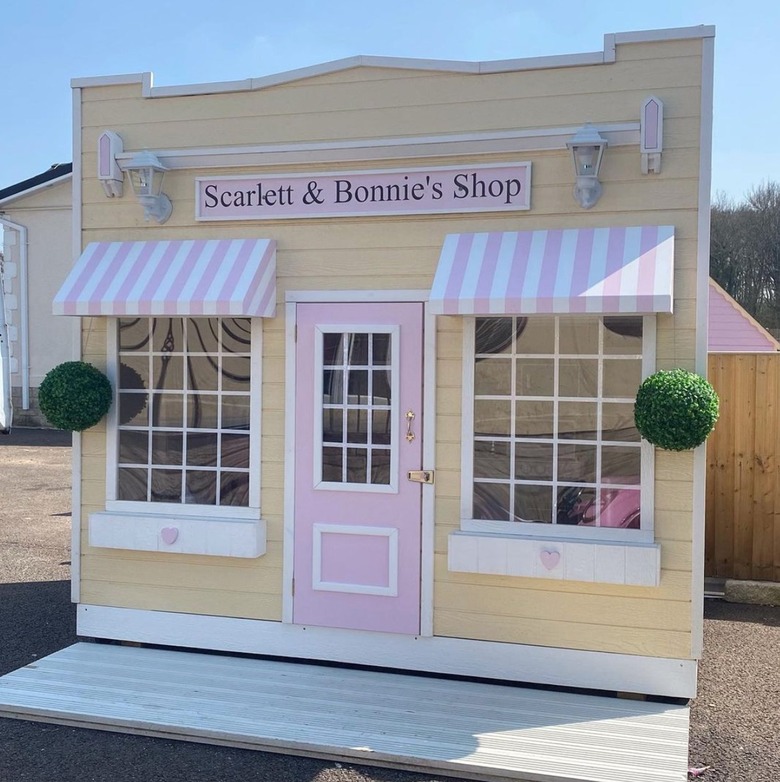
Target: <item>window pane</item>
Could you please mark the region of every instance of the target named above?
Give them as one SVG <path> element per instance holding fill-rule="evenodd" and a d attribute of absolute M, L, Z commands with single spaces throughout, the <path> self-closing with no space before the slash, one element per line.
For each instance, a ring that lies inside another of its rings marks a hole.
<path fill-rule="evenodd" d="M 347 356 L 349 366 L 368 366 L 368 354 L 369 334 L 358 333 L 348 335 Z"/>
<path fill-rule="evenodd" d="M 509 466 L 510 462 L 510 442 L 477 440 L 474 444 L 474 477 L 479 478 L 510 478 Z"/>
<path fill-rule="evenodd" d="M 148 435 L 147 431 L 137 431 L 119 430 L 119 444 L 118 459 L 120 464 L 146 464 L 148 461 Z"/>
<path fill-rule="evenodd" d="M 323 365 L 328 366 L 336 365 L 340 366 L 344 364 L 344 347 L 343 334 L 337 333 L 323 333 Z"/>
<path fill-rule="evenodd" d="M 218 386 L 218 361 L 216 357 L 210 356 L 196 356 L 187 358 L 187 376 L 188 388 L 194 391 L 217 390 Z"/>
<path fill-rule="evenodd" d="M 150 347 L 149 338 L 149 319 L 145 317 L 137 318 L 120 318 L 118 322 L 119 350 L 142 351 L 148 351 Z"/>
<path fill-rule="evenodd" d="M 163 356 L 153 356 L 152 361 L 153 374 L 152 381 L 154 390 L 183 390 L 183 361 L 181 356 L 175 356 L 165 355 Z"/>
<path fill-rule="evenodd" d="M 158 394 L 152 396 L 153 403 L 152 412 L 152 425 L 156 427 L 169 427 L 182 428 L 183 424 L 183 396 L 180 394 Z"/>
<path fill-rule="evenodd" d="M 629 529 L 638 529 L 640 525 L 640 491 L 631 489 L 602 489 L 601 510 L 598 521 L 598 526 Z"/>
<path fill-rule="evenodd" d="M 348 372 L 348 404 L 369 404 L 368 393 L 368 370 L 360 370 L 350 369 Z"/>
<path fill-rule="evenodd" d="M 218 353 L 219 339 L 218 322 L 216 318 L 194 318 L 187 321 L 187 351 L 190 353 L 205 353 L 214 354 Z"/>
<path fill-rule="evenodd" d="M 152 321 L 152 349 L 156 352 L 162 351 L 167 353 L 184 351 L 183 334 L 183 324 L 181 318 L 154 318 Z"/>
<path fill-rule="evenodd" d="M 205 471 L 187 470 L 186 475 L 185 502 L 189 504 L 199 504 L 212 505 L 216 504 L 216 489 L 217 473 L 213 471 Z"/>
<path fill-rule="evenodd" d="M 223 468 L 228 467 L 234 467 L 249 468 L 249 451 L 250 441 L 248 435 L 223 434 L 221 437 L 221 464 Z"/>
<path fill-rule="evenodd" d="M 546 486 L 517 485 L 515 489 L 515 516 L 517 520 L 547 523 L 552 523 L 552 487 Z"/>
<path fill-rule="evenodd" d="M 511 361 L 506 359 L 486 359 L 482 358 L 475 361 L 475 395 L 511 395 Z"/>
<path fill-rule="evenodd" d="M 117 499 L 125 501 L 147 501 L 147 468 L 119 468 L 118 470 L 117 481 Z"/>
<path fill-rule="evenodd" d="M 148 395 L 144 393 L 120 393 L 119 398 L 119 423 L 124 426 L 126 425 L 143 427 L 148 426 Z"/>
<path fill-rule="evenodd" d="M 474 404 L 474 427 L 476 435 L 509 435 L 511 423 L 510 417 L 511 405 L 510 401 L 496 400 L 476 400 Z"/>
<path fill-rule="evenodd" d="M 373 349 L 372 361 L 373 365 L 387 365 L 391 363 L 390 346 L 390 334 L 372 334 L 372 351 Z"/>
<path fill-rule="evenodd" d="M 640 360 L 605 360 L 603 366 L 603 396 L 607 398 L 635 398 L 641 381 L 642 364 Z"/>
<path fill-rule="evenodd" d="M 390 410 L 372 410 L 372 443 L 379 445 L 390 445 L 392 442 L 392 434 L 391 430 L 392 416 Z"/>
<path fill-rule="evenodd" d="M 563 397 L 585 397 L 596 398 L 598 394 L 598 361 L 594 359 L 559 359 L 559 395 Z"/>
<path fill-rule="evenodd" d="M 149 388 L 149 361 L 147 355 L 123 355 L 119 367 L 119 388 L 123 390 L 128 390 L 135 391 Z"/>
<path fill-rule="evenodd" d="M 221 400 L 221 425 L 222 429 L 241 430 L 249 431 L 250 427 L 250 398 L 247 396 L 224 396 Z"/>
<path fill-rule="evenodd" d="M 634 419 L 634 405 L 627 403 L 606 403 L 602 404 L 602 439 L 606 441 L 639 442 L 640 436 L 635 426 Z"/>
<path fill-rule="evenodd" d="M 473 519 L 500 520 L 506 521 L 510 520 L 510 501 L 509 486 L 505 484 L 495 484 L 475 483 L 473 493 Z"/>
<path fill-rule="evenodd" d="M 391 452 L 386 449 L 381 449 L 373 448 L 371 452 L 372 465 L 371 472 L 371 484 L 389 485 L 390 481 L 390 464 Z"/>
<path fill-rule="evenodd" d="M 518 326 L 518 333 L 516 341 L 516 352 L 520 354 L 553 354 L 555 349 L 555 320 L 551 317 L 531 317 L 524 320 L 522 327 Z"/>
<path fill-rule="evenodd" d="M 354 483 L 367 483 L 367 471 L 368 449 L 347 448 L 347 482 Z"/>
<path fill-rule="evenodd" d="M 223 318 L 222 323 L 222 346 L 223 352 L 232 353 L 249 353 L 251 346 L 251 320 L 248 318 Z"/>
<path fill-rule="evenodd" d="M 544 443 L 515 442 L 515 479 L 522 480 L 553 481 L 553 445 Z"/>
<path fill-rule="evenodd" d="M 155 431 L 152 435 L 152 463 L 158 465 L 182 465 L 183 439 L 182 434 L 175 432 L 163 432 Z"/>
<path fill-rule="evenodd" d="M 241 357 L 229 356 L 222 359 L 222 391 L 238 391 L 249 392 L 250 388 L 250 357 Z"/>
<path fill-rule="evenodd" d="M 558 480 L 567 482 L 590 483 L 596 484 L 596 456 L 597 450 L 596 446 L 560 443 L 558 447 Z"/>
<path fill-rule="evenodd" d="M 642 337 L 643 321 L 641 316 L 606 316 L 604 320 L 604 353 L 608 355 L 640 355 L 642 351 Z"/>
<path fill-rule="evenodd" d="M 235 506 L 248 507 L 249 503 L 249 477 L 248 473 L 224 472 L 220 474 L 220 506 Z"/>
<path fill-rule="evenodd" d="M 367 410 L 353 409 L 348 409 L 347 414 L 347 442 L 354 443 L 368 443 L 368 432 L 370 417 L 370 412 Z"/>
<path fill-rule="evenodd" d="M 219 401 L 219 396 L 212 394 L 187 394 L 187 426 L 190 428 L 200 428 L 217 429 L 217 408 Z M 222 397 L 223 408 L 228 400 L 233 400 L 233 397 Z"/>
<path fill-rule="evenodd" d="M 187 466 L 216 466 L 217 462 L 217 433 L 187 433 Z"/>
<path fill-rule="evenodd" d="M 151 502 L 157 502 L 180 503 L 182 492 L 182 472 L 179 470 L 169 470 L 151 469 Z"/>
<path fill-rule="evenodd" d="M 477 354 L 488 354 L 511 353 L 515 328 L 513 318 L 501 317 L 503 318 L 477 318 L 475 326 L 475 349 Z"/>
<path fill-rule="evenodd" d="M 343 448 L 323 447 L 322 452 L 322 480 L 329 482 L 337 482 L 341 483 L 343 480 L 342 470 L 343 458 Z"/>
<path fill-rule="evenodd" d="M 554 396 L 554 360 L 550 359 L 518 359 L 516 370 L 516 394 L 524 396 Z"/>
<path fill-rule="evenodd" d="M 560 317 L 559 322 L 559 354 L 567 354 L 594 355 L 598 354 L 600 321 L 595 318 L 591 319 Z"/>
<path fill-rule="evenodd" d="M 328 404 L 343 404 L 344 400 L 344 374 L 343 370 L 329 370 L 325 369 L 323 372 L 323 403 Z"/>
<path fill-rule="evenodd" d="M 589 402 L 559 402 L 559 416 L 558 429 L 559 437 L 569 439 L 595 439 L 597 430 L 597 404 Z"/>
<path fill-rule="evenodd" d="M 539 401 L 518 401 L 515 406 L 515 435 L 519 437 L 535 437 L 550 438 L 554 436 L 553 402 Z"/>
<path fill-rule="evenodd" d="M 326 408 L 323 412 L 322 432 L 323 442 L 332 442 L 341 443 L 345 441 L 345 436 L 343 430 L 343 408 L 336 409 Z"/>
<path fill-rule="evenodd" d="M 558 489 L 556 520 L 558 524 L 585 525 L 594 525 L 597 517 L 596 508 L 596 488 L 576 487 L 562 487 Z"/>
<path fill-rule="evenodd" d="M 373 395 L 373 404 L 386 406 L 391 404 L 392 398 L 390 379 L 390 370 L 384 369 L 372 371 Z"/>
<path fill-rule="evenodd" d="M 641 452 L 639 448 L 633 447 L 606 446 L 602 450 L 602 456 L 601 479 L 603 483 L 638 485 L 640 481 L 641 469 Z"/>

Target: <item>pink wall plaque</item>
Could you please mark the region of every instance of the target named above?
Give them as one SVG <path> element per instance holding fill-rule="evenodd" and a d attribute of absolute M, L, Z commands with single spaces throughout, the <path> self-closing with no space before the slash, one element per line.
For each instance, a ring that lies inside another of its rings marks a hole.
<path fill-rule="evenodd" d="M 531 162 L 523 163 L 351 172 L 221 177 L 196 178 L 196 219 L 204 221 L 245 220 L 405 214 L 421 214 L 526 210 L 530 209 Z"/>

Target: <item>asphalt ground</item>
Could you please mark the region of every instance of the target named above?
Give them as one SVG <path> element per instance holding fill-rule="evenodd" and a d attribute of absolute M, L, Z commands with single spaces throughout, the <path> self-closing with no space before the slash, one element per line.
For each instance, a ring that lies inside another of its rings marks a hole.
<path fill-rule="evenodd" d="M 59 432 L 17 429 L 11 436 L 0 436 L 0 676 L 76 641 L 74 608 L 70 601 L 70 436 Z M 297 757 L 0 718 L 0 782 L 338 782 L 444 782 L 444 777 L 335 763 Z M 705 649 L 699 676 L 699 693 L 691 708 L 690 766 L 703 770 L 699 778 L 708 782 L 780 782 L 780 608 L 707 601 L 705 607 Z"/>

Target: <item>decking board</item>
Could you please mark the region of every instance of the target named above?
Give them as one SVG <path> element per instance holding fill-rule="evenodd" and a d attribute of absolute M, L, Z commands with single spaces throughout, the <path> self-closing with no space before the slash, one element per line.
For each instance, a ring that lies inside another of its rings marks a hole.
<path fill-rule="evenodd" d="M 486 683 L 158 649 L 79 643 L 0 678 L 0 716 L 47 721 L 79 726 L 335 759 L 489 780 L 510 779 L 540 782 L 634 782 L 669 782 L 687 779 L 688 711 L 686 707 Z"/>

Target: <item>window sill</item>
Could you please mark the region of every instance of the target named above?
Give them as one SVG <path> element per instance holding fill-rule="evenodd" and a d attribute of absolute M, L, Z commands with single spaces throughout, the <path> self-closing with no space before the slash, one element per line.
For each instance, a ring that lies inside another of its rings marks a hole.
<path fill-rule="evenodd" d="M 261 557 L 266 551 L 266 522 L 258 519 L 242 519 L 155 514 L 129 513 L 108 511 L 89 514 L 89 543 L 92 547 L 214 556 L 253 558 Z"/>
<path fill-rule="evenodd" d="M 658 586 L 660 579 L 660 544 L 646 542 L 586 541 L 575 539 L 534 537 L 530 538 L 515 536 L 457 531 L 449 535 L 448 568 L 451 572 L 460 572 L 638 586 Z"/>

